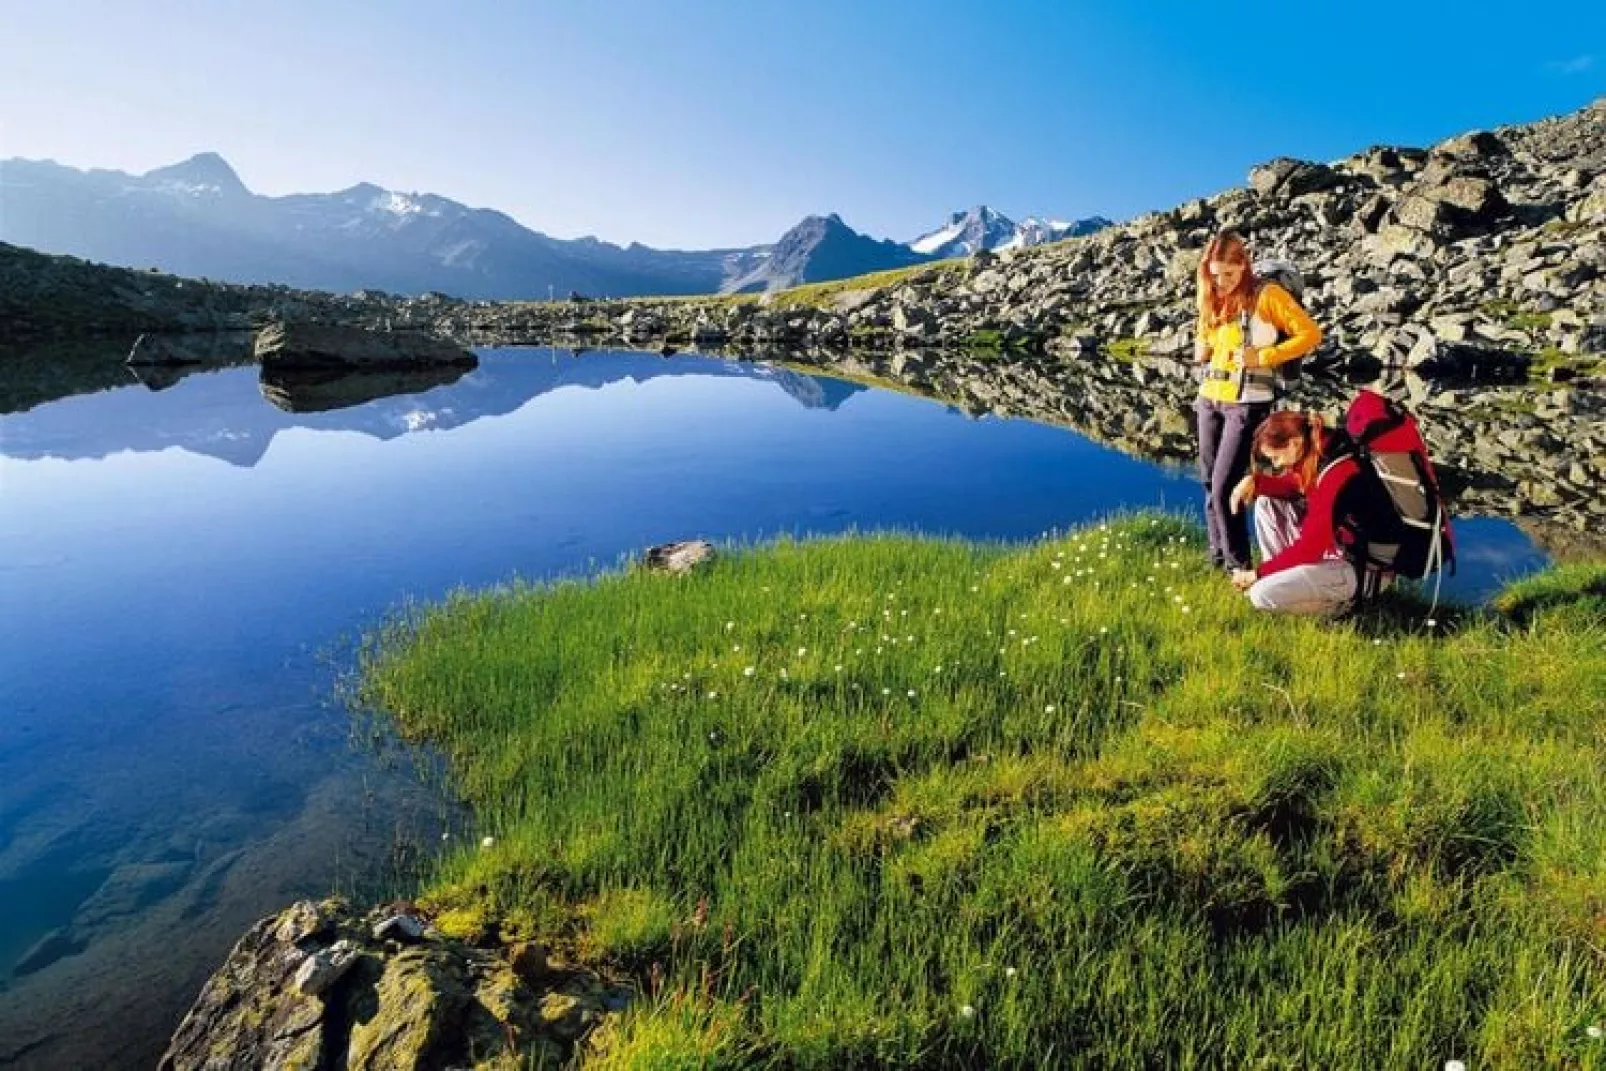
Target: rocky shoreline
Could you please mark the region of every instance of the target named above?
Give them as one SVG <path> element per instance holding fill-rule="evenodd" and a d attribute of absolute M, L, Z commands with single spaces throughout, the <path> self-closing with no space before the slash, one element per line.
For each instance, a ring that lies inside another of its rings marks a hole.
<path fill-rule="evenodd" d="M 1252 170 L 1246 186 L 1065 242 L 883 274 L 866 281 L 820 284 L 770 296 L 539 302 L 465 302 L 434 294 L 409 299 L 371 291 L 342 295 L 181 279 L 0 247 L 0 371 L 48 341 L 77 337 L 131 337 L 138 332 L 259 329 L 271 322 L 338 325 L 382 332 L 429 332 L 469 347 L 544 344 L 715 353 L 891 381 L 966 407 L 1064 424 L 1142 457 L 1184 460 L 1193 454 L 1187 411 L 1195 386 L 1184 358 L 1191 345 L 1192 277 L 1203 243 L 1223 225 L 1243 228 L 1257 253 L 1292 259 L 1306 274 L 1307 304 L 1328 335 L 1292 401 L 1336 412 L 1353 383 L 1384 381 L 1418 409 L 1462 510 L 1508 516 L 1539 515 L 1564 528 L 1587 533 L 1606 521 L 1606 431 L 1600 386 L 1606 378 L 1606 99 L 1569 116 L 1453 138 L 1431 148 L 1375 147 L 1328 165 L 1279 158 Z"/>

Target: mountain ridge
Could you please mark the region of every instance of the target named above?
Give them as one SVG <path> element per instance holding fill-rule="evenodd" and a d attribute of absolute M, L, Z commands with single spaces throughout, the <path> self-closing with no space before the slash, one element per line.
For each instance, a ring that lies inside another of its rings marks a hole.
<path fill-rule="evenodd" d="M 207 151 L 140 174 L 104 169 L 81 170 L 52 160 L 0 159 L 0 240 L 46 252 L 135 268 L 156 266 L 172 274 L 244 284 L 275 284 L 337 292 L 377 290 L 407 294 L 435 292 L 479 300 L 538 299 L 579 293 L 589 296 L 685 295 L 760 291 L 889 269 L 963 253 L 874 238 L 851 229 L 834 213 L 807 216 L 771 245 L 706 249 L 657 249 L 635 241 L 620 245 L 591 236 L 562 240 L 528 227 L 500 209 L 470 206 L 439 194 L 392 190 L 364 181 L 334 192 L 266 195 L 253 192 L 221 154 Z M 1038 244 L 1071 234 L 1059 224 L 1030 217 L 990 242 L 989 248 Z"/>

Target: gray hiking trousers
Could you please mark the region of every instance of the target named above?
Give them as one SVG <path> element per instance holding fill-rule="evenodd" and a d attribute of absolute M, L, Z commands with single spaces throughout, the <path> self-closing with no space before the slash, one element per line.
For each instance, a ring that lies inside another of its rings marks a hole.
<path fill-rule="evenodd" d="M 1335 616 L 1351 608 L 1355 597 L 1357 578 L 1354 565 L 1337 555 L 1317 563 L 1295 566 L 1259 579 L 1247 591 L 1250 601 L 1259 610 L 1314 616 Z M 1294 542 L 1303 519 L 1303 507 L 1295 501 L 1260 497 L 1254 504 L 1255 535 L 1263 560 L 1270 558 Z"/>
<path fill-rule="evenodd" d="M 1199 398 L 1194 405 L 1199 453 L 1199 473 L 1205 494 L 1205 514 L 1211 565 L 1231 569 L 1246 569 L 1251 567 L 1247 517 L 1232 512 L 1229 503 L 1232 490 L 1250 469 L 1252 438 L 1257 426 L 1271 413 L 1272 403 L 1228 403 Z"/>

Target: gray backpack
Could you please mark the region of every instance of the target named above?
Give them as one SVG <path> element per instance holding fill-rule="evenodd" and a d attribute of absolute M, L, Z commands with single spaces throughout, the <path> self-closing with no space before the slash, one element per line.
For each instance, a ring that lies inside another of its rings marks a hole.
<path fill-rule="evenodd" d="M 1297 267 L 1291 261 L 1279 259 L 1266 259 L 1252 264 L 1253 274 L 1262 282 L 1274 282 L 1281 287 L 1303 306 L 1304 281 Z M 1279 386 L 1285 387 L 1301 378 L 1303 361 L 1302 357 L 1286 361 L 1276 367 L 1275 372 Z M 1249 313 L 1244 313 L 1240 325 L 1247 338 Z"/>

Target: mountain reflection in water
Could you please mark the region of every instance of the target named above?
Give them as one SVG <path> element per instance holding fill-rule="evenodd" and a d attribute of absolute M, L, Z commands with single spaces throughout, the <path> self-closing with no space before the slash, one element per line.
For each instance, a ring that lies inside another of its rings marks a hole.
<path fill-rule="evenodd" d="M 213 369 L 197 366 L 137 370 L 138 378 L 160 394 L 104 389 L 7 417 L 0 452 L 12 458 L 98 458 L 123 450 L 144 451 L 176 447 L 248 468 L 260 462 L 276 434 L 294 427 L 356 432 L 383 440 L 427 429 L 443 430 L 514 412 L 532 399 L 564 387 L 600 389 L 619 382 L 642 383 L 665 376 L 731 377 L 774 384 L 805 408 L 833 410 L 867 387 L 849 381 L 804 375 L 786 368 L 689 356 L 668 358 L 638 353 L 576 355 L 563 350 L 520 350 L 510 359 L 465 373 L 461 368 L 326 373 L 257 372 L 254 368 Z"/>

